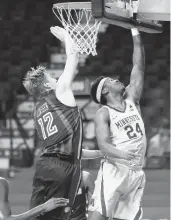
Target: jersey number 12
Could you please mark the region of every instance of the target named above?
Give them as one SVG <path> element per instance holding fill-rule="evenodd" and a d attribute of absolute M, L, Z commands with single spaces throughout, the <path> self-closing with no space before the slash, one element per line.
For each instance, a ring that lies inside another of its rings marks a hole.
<path fill-rule="evenodd" d="M 44 140 L 48 137 L 49 137 L 54 134 L 58 132 L 57 126 L 55 125 L 53 125 L 53 117 L 51 112 L 47 112 L 47 113 L 43 115 L 44 116 L 40 118 L 39 117 L 38 122 L 41 128 L 42 133 Z"/>

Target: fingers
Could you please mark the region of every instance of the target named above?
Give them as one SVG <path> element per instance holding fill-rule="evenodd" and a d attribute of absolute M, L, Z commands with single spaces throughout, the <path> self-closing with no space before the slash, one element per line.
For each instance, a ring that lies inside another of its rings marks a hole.
<path fill-rule="evenodd" d="M 64 203 L 60 204 L 56 204 L 55 203 L 56 207 L 60 207 L 67 206 L 67 203 L 62 204 Z"/>
<path fill-rule="evenodd" d="M 51 26 L 50 31 L 53 35 L 59 39 L 60 35 L 59 34 L 58 28 L 54 27 L 52 27 Z"/>
<path fill-rule="evenodd" d="M 60 205 L 68 204 L 69 203 L 69 199 L 63 198 L 54 198 L 50 199 L 52 201 L 56 204 L 62 204 Z"/>
<path fill-rule="evenodd" d="M 60 198 L 56 198 L 58 199 L 55 199 L 55 203 L 57 207 L 60 207 L 65 206 L 69 203 L 69 199 Z"/>
<path fill-rule="evenodd" d="M 58 198 L 58 200 L 57 198 L 55 202 L 58 203 L 69 203 L 69 200 L 67 199 L 62 198 Z"/>
<path fill-rule="evenodd" d="M 51 33 L 61 41 L 64 42 L 65 34 L 65 30 L 63 28 L 56 26 L 55 27 L 51 27 L 50 30 Z"/>
<path fill-rule="evenodd" d="M 69 201 L 69 199 L 63 198 L 56 198 L 54 197 L 49 200 L 60 201 Z"/>
<path fill-rule="evenodd" d="M 50 29 L 51 33 L 55 35 L 59 35 L 59 32 L 61 28 L 57 26 L 53 27 L 50 27 Z"/>
<path fill-rule="evenodd" d="M 137 159 L 141 156 L 139 154 L 135 153 L 129 152 L 129 156 L 128 154 L 129 159 L 135 159 L 136 158 Z"/>
<path fill-rule="evenodd" d="M 59 31 L 65 30 L 64 29 L 58 26 L 52 26 L 51 28 L 50 26 L 50 31 L 55 32 L 53 33 L 57 32 L 56 33 Z"/>
<path fill-rule="evenodd" d="M 129 159 L 134 159 L 137 155 L 135 153 L 129 152 L 129 157 L 128 155 Z"/>

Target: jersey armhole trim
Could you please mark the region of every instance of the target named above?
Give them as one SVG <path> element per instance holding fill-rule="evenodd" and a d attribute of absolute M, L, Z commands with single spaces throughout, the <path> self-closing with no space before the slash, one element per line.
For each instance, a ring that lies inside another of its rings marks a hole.
<path fill-rule="evenodd" d="M 72 108 L 78 107 L 77 106 L 76 102 L 74 106 L 68 105 L 64 103 L 63 103 L 61 99 L 58 99 L 60 98 L 56 95 L 57 100 L 62 104 L 67 107 Z"/>
<path fill-rule="evenodd" d="M 77 105 L 73 106 L 69 106 L 60 101 L 55 92 L 54 93 L 54 94 L 58 102 L 62 105 L 69 108 L 77 108 Z M 45 101 L 50 105 L 51 105 L 49 102 L 47 97 L 45 97 Z"/>

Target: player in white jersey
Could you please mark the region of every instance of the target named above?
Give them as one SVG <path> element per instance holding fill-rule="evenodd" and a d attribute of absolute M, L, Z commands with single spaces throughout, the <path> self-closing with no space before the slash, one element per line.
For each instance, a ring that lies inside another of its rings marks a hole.
<path fill-rule="evenodd" d="M 11 215 L 11 209 L 8 198 L 9 190 L 9 186 L 7 180 L 4 178 L 0 177 L 0 220 L 29 220 L 33 218 L 43 214 L 46 212 L 48 212 L 58 207 L 65 206 L 67 206 L 68 202 L 69 202 L 68 199 L 62 198 L 53 198 L 44 203 L 28 211 L 18 215 Z"/>
<path fill-rule="evenodd" d="M 140 219 L 141 215 L 141 200 L 143 193 L 145 182 L 145 175 L 142 169 L 144 157 L 146 149 L 146 138 L 143 120 L 142 121 L 139 103 L 143 88 L 145 63 L 144 49 L 141 40 L 140 34 L 137 28 L 131 29 L 133 40 L 134 49 L 133 52 L 133 67 L 130 79 L 130 83 L 126 88 L 119 80 L 110 78 L 100 77 L 93 83 L 91 90 L 91 96 L 96 103 L 101 103 L 103 106 L 97 111 L 95 119 L 95 127 L 98 144 L 101 151 L 106 154 L 106 159 L 102 160 L 100 169 L 96 180 L 94 194 L 93 192 L 92 203 L 89 210 L 93 211 L 89 217 L 90 220 L 105 220 L 111 218 L 116 219 L 129 220 Z"/>

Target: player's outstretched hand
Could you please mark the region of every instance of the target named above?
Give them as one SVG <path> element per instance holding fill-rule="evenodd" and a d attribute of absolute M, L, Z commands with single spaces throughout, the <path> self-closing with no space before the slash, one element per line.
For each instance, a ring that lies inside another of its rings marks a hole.
<path fill-rule="evenodd" d="M 55 27 L 51 27 L 50 30 L 51 33 L 62 42 L 65 44 L 66 53 L 67 55 L 70 54 L 76 53 L 78 52 L 78 48 L 77 45 L 72 39 L 65 29 L 57 26 L 53 26 Z"/>
<path fill-rule="evenodd" d="M 65 29 L 58 26 L 53 26 L 55 27 L 51 27 L 50 30 L 51 33 L 62 42 L 64 43 L 65 41 L 66 33 Z"/>
<path fill-rule="evenodd" d="M 45 212 L 51 211 L 52 210 L 58 207 L 66 206 L 68 204 L 69 200 L 64 198 L 53 198 L 49 199 L 46 203 L 43 204 Z"/>

